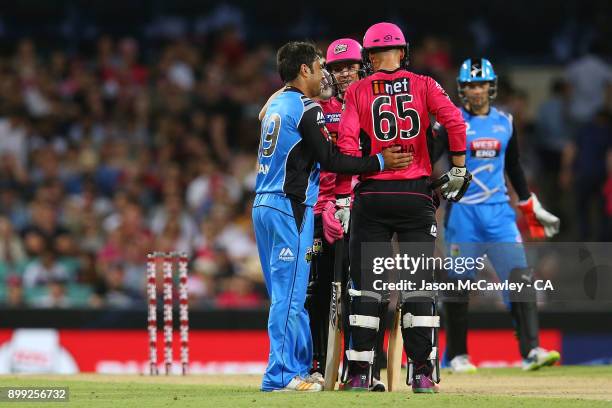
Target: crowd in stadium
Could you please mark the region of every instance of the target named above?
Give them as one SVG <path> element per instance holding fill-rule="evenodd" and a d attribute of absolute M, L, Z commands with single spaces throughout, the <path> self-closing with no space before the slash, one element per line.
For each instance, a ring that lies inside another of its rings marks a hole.
<path fill-rule="evenodd" d="M 130 307 L 143 305 L 146 256 L 151 251 L 178 251 L 188 253 L 191 259 L 189 289 L 193 306 L 251 307 L 265 304 L 266 300 L 251 223 L 251 207 L 259 129 L 257 114 L 269 94 L 282 85 L 275 70 L 275 50 L 270 46 L 247 47 L 236 28 L 222 29 L 205 49 L 185 39 L 168 42 L 153 59 L 144 57 L 136 39 L 99 36 L 94 54 L 67 53 L 63 48 L 40 49 L 35 41 L 24 37 L 10 53 L 0 56 L 0 291 L 0 303 L 10 307 Z M 612 70 L 597 50 L 570 63 L 561 77 L 552 82 L 550 96 L 536 111 L 535 118 L 528 115 L 529 98 L 519 84 L 502 77 L 497 102 L 514 115 L 528 177 L 539 179 L 542 199 L 562 220 L 562 240 L 610 240 L 612 207 L 612 151 L 611 97 Z M 411 68 L 417 72 L 435 76 L 453 96 L 457 57 L 447 42 L 437 37 L 429 37 L 411 47 Z"/>

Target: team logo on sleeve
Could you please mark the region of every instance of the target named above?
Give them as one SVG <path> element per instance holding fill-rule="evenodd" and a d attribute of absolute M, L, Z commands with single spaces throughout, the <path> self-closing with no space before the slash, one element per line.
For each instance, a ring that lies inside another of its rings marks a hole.
<path fill-rule="evenodd" d="M 325 125 L 323 125 L 319 127 L 320 131 L 325 139 L 328 141 L 334 141 L 334 139 L 329 131 Z M 336 137 L 337 139 L 337 135 L 336 133 Z"/>
<path fill-rule="evenodd" d="M 317 116 L 316 120 L 318 125 L 321 126 L 325 124 L 325 118 L 322 112 L 320 110 L 317 114 Z"/>
<path fill-rule="evenodd" d="M 436 81 L 434 81 L 436 87 L 441 91 L 443 95 L 450 99 L 450 98 L 442 86 Z"/>
<path fill-rule="evenodd" d="M 483 158 L 485 159 L 498 157 L 500 153 L 501 149 L 501 143 L 499 140 L 491 138 L 479 138 L 472 141 L 470 145 L 471 156 L 477 158 Z"/>

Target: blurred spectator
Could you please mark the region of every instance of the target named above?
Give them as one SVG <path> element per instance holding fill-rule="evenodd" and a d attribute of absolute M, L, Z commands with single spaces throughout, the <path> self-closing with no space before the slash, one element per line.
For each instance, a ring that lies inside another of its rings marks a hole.
<path fill-rule="evenodd" d="M 258 293 L 254 291 L 254 285 L 248 278 L 238 275 L 225 281 L 225 289 L 217 296 L 217 305 L 221 307 L 241 308 L 248 307 L 256 307 L 262 305 L 262 299 Z"/>
<path fill-rule="evenodd" d="M 41 308 L 68 308 L 73 304 L 67 294 L 67 280 L 57 276 L 50 280 L 47 286 L 47 292 L 41 296 L 32 300 L 32 305 Z"/>
<path fill-rule="evenodd" d="M 55 253 L 51 247 L 47 246 L 42 251 L 41 255 L 37 259 L 30 262 L 25 268 L 23 276 L 23 283 L 25 288 L 33 288 L 39 286 L 44 286 L 55 280 L 65 282 L 72 280 L 67 267 L 60 262 L 58 260 Z"/>
<path fill-rule="evenodd" d="M 537 113 L 536 124 L 535 143 L 540 165 L 539 172 L 539 186 L 542 190 L 544 201 L 555 214 L 559 214 L 559 207 L 554 204 L 559 202 L 558 183 L 561 166 L 561 159 L 563 150 L 571 138 L 571 131 L 569 117 L 570 90 L 568 85 L 562 78 L 556 78 L 551 82 L 550 97 L 540 105 Z"/>
<path fill-rule="evenodd" d="M 232 262 L 226 249 L 222 247 L 214 247 L 214 262 L 216 266 L 215 271 L 215 277 L 217 282 L 221 281 L 226 278 L 232 278 L 236 273 L 236 265 Z"/>
<path fill-rule="evenodd" d="M 607 219 L 607 229 L 605 232 L 606 240 L 611 242 L 612 238 L 612 176 L 612 149 L 609 149 L 607 153 L 607 158 L 606 162 L 607 166 L 607 178 L 603 189 L 603 193 L 605 201 L 605 216 Z"/>
<path fill-rule="evenodd" d="M 211 254 L 210 258 L 199 257 L 193 262 L 192 266 L 193 270 L 188 279 L 189 301 L 191 305 L 198 306 L 207 306 L 214 305 L 214 300 L 217 288 L 215 280 L 216 266 Z"/>
<path fill-rule="evenodd" d="M 125 269 L 123 264 L 119 263 L 114 263 L 107 268 L 96 285 L 95 291 L 92 295 L 89 302 L 92 307 L 98 308 L 102 307 L 121 308 L 125 308 L 133 306 L 140 298 L 138 293 L 134 293 L 124 286 L 125 275 Z"/>
<path fill-rule="evenodd" d="M 191 246 L 195 237 L 197 228 L 192 217 L 183 207 L 182 198 L 177 194 L 167 194 L 164 199 L 163 205 L 159 207 L 154 211 L 151 223 L 152 232 L 160 238 L 163 242 L 156 246 L 158 251 L 170 252 L 174 251 L 188 253 L 186 254 L 191 255 L 192 250 Z"/>
<path fill-rule="evenodd" d="M 612 101 L 612 69 L 608 63 L 603 59 L 603 52 L 604 44 L 602 40 L 597 40 L 592 44 L 590 52 L 570 64 L 567 68 L 565 74 L 565 78 L 572 88 L 570 103 L 570 118 L 579 126 L 588 122 L 593 118 L 596 113 L 606 106 L 610 109 Z"/>
<path fill-rule="evenodd" d="M 18 190 L 17 186 L 10 187 L 6 186 L 2 186 L 0 189 L 0 208 L 2 208 L 2 213 L 6 215 L 15 229 L 20 231 L 26 226 L 29 221 L 29 215 L 25 205 L 23 204 L 21 195 L 25 193 Z M 0 170 L 0 176 L 4 173 Z M 0 159 L 0 167 L 2 162 Z"/>
<path fill-rule="evenodd" d="M 6 280 L 6 286 L 7 290 L 5 303 L 7 307 L 12 308 L 22 308 L 27 306 L 25 302 L 24 296 L 24 292 L 21 278 L 17 275 L 9 275 Z"/>
<path fill-rule="evenodd" d="M 0 118 L 0 153 L 2 157 L 2 161 L 8 160 L 10 155 L 15 167 L 13 170 L 17 176 L 18 181 L 24 182 L 25 175 L 24 171 L 26 170 L 28 162 L 27 137 L 27 131 L 25 125 L 25 116 L 23 112 L 15 110 L 7 112 L 8 116 Z"/>
<path fill-rule="evenodd" d="M 550 97 L 540 105 L 537 115 L 536 124 L 537 148 L 542 163 L 546 163 L 545 168 L 557 174 L 559 170 L 561 153 L 571 136 L 569 120 L 570 87 L 562 78 L 556 78 L 551 82 L 550 93 Z"/>
<path fill-rule="evenodd" d="M 604 196 L 604 188 L 609 174 L 607 165 L 609 156 L 612 151 L 612 128 L 611 113 L 602 110 L 588 123 L 579 129 L 574 140 L 565 148 L 563 160 L 563 169 L 561 173 L 561 184 L 567 189 L 572 189 L 575 198 L 576 212 L 575 216 L 579 229 L 579 240 L 584 241 L 606 241 L 612 237 L 608 237 L 610 219 L 606 212 Z M 592 209 L 593 204 L 596 208 L 594 215 Z"/>
<path fill-rule="evenodd" d="M 224 248 L 228 253 L 231 259 L 235 262 L 257 254 L 257 249 L 253 229 L 251 225 L 252 200 L 246 200 L 245 205 L 241 214 L 235 217 L 233 222 L 228 222 L 219 234 L 216 239 L 217 244 Z"/>
<path fill-rule="evenodd" d="M 448 49 L 449 47 L 447 43 L 433 36 L 427 36 L 423 41 L 423 51 L 424 55 L 423 57 L 425 65 L 429 67 L 436 75 L 443 76 L 447 73 L 453 71 L 453 67 Z"/>
<path fill-rule="evenodd" d="M 17 268 L 26 260 L 26 252 L 20 237 L 15 233 L 9 219 L 4 216 L 0 216 L 0 273 L 4 270 L 10 273 L 15 273 Z"/>
<path fill-rule="evenodd" d="M 31 223 L 24 229 L 23 234 L 26 238 L 31 233 L 39 234 L 46 239 L 53 241 L 56 237 L 70 232 L 59 223 L 57 211 L 49 203 L 40 201 L 31 202 L 30 209 L 30 217 Z M 44 196 L 43 199 L 50 199 L 50 196 Z M 43 186 L 39 191 L 44 190 Z"/>
<path fill-rule="evenodd" d="M 118 214 L 118 225 L 109 231 L 108 240 L 105 245 L 100 251 L 98 255 L 98 261 L 103 273 L 106 273 L 111 264 L 118 262 L 125 262 L 125 284 L 128 289 L 138 292 L 144 288 L 144 282 L 145 276 L 144 271 L 146 254 L 152 249 L 152 236 L 144 221 L 141 207 L 135 202 L 128 202 L 124 206 L 120 214 Z"/>

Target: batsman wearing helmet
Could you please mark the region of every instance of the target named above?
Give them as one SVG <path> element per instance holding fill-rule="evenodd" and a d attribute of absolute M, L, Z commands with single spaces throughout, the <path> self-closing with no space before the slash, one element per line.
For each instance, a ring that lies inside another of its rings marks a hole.
<path fill-rule="evenodd" d="M 514 211 L 510 204 L 505 181 L 506 174 L 519 198 L 518 207 L 526 218 L 532 238 L 539 239 L 555 236 L 559 229 L 559 219 L 545 210 L 535 195 L 530 193 L 519 159 L 519 151 L 516 132 L 511 115 L 491 106 L 491 101 L 496 97 L 497 77 L 491 64 L 486 58 L 469 58 L 462 63 L 457 80 L 459 94 L 463 105 L 461 112 L 467 127 L 467 140 L 468 154 L 466 164 L 473 177 L 473 181 L 462 199 L 456 203 L 449 203 L 446 214 L 445 239 L 451 256 L 478 257 L 486 254 L 501 281 L 532 283 L 533 271 L 528 267 Z M 516 331 L 524 370 L 534 370 L 546 365 L 554 364 L 560 357 L 558 352 L 545 350 L 539 347 L 537 313 L 534 293 L 528 289 L 519 299 L 513 294 L 504 293 L 504 299 L 510 310 Z M 457 292 L 454 299 L 445 303 L 447 338 L 445 362 L 454 372 L 473 372 L 477 369 L 470 361 L 467 350 L 468 306 L 468 292 Z M 451 271 L 451 278 L 469 280 L 475 277 L 475 269 L 459 274 Z"/>
<path fill-rule="evenodd" d="M 313 345 L 313 363 L 312 374 L 314 378 L 319 378 L 325 375 L 325 366 L 328 335 L 329 308 L 331 297 L 331 291 L 335 258 L 334 242 L 344 239 L 344 232 L 340 223 L 335 217 L 335 197 L 334 193 L 336 173 L 321 170 L 318 201 L 314 207 L 315 223 L 313 254 L 313 260 L 311 266 L 311 272 L 306 301 L 306 308 L 309 312 Z M 329 132 L 332 140 L 336 144 L 339 123 L 343 108 L 343 98 L 346 88 L 361 77 L 361 46 L 357 41 L 345 38 L 333 41 L 328 47 L 326 55 L 326 68 L 332 76 L 333 89 L 335 96 L 319 102 L 325 118 L 325 125 Z"/>
<path fill-rule="evenodd" d="M 400 171 L 388 171 L 360 176 L 360 183 L 354 188 L 354 201 L 351 208 L 351 178 L 338 175 L 336 183 L 336 215 L 347 232 L 350 219 L 350 280 L 348 292 L 350 299 L 349 312 L 349 344 L 346 353 L 349 363 L 344 390 L 369 390 L 377 340 L 382 333 L 379 316 L 389 296 L 388 292 L 372 288 L 363 278 L 371 277 L 374 254 L 364 250 L 362 244 L 375 242 L 383 243 L 384 251 L 374 256 L 391 256 L 391 237 L 396 234 L 402 251 L 402 243 L 420 243 L 422 252 L 407 255 L 416 256 L 432 256 L 436 237 L 435 205 L 429 182 L 431 167 L 427 144 L 426 130 L 429 126 L 429 113 L 447 128 L 453 167 L 444 177 L 446 181 L 441 189 L 443 196 L 450 200 L 459 200 L 469 184 L 470 176 L 465 167 L 465 125 L 460 113 L 437 82 L 431 78 L 407 71 L 408 45 L 401 30 L 392 23 L 378 23 L 368 29 L 363 40 L 363 61 L 373 74 L 351 85 L 345 93 L 345 108 L 339 125 L 338 146 L 342 152 L 357 156 L 371 156 L 390 146 L 401 146 L 402 150 L 414 154 L 414 163 Z M 437 360 L 432 332 L 440 324 L 435 312 L 435 300 L 432 292 L 401 292 L 402 331 L 404 347 L 411 364 L 407 380 L 414 392 L 437 392 L 437 386 L 433 360 Z M 419 270 L 414 279 L 432 281 L 432 271 Z"/>
<path fill-rule="evenodd" d="M 315 228 L 310 280 L 307 293 L 306 306 L 309 313 L 313 345 L 313 359 L 312 378 L 321 379 L 325 374 L 326 351 L 328 346 L 329 310 L 332 283 L 336 252 L 333 244 L 338 240 L 346 239 L 341 223 L 335 217 L 335 191 L 336 173 L 322 170 L 320 175 L 319 196 L 314 208 L 315 220 Z M 326 68 L 331 75 L 334 96 L 328 99 L 319 101 L 325 118 L 325 124 L 334 143 L 337 139 L 339 125 L 344 105 L 344 94 L 349 85 L 364 77 L 364 72 L 361 61 L 362 48 L 358 41 L 348 38 L 342 38 L 331 42 L 326 53 Z M 377 363 L 374 375 L 373 391 L 385 391 L 385 385 L 380 380 L 380 368 Z M 344 272 L 342 281 L 345 285 L 348 272 Z M 344 266 L 348 269 L 348 256 Z M 337 254 L 343 257 L 347 254 Z"/>

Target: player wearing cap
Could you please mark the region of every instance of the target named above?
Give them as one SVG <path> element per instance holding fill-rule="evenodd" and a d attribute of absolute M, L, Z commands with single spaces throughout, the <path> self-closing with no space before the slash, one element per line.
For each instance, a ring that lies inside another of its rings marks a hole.
<path fill-rule="evenodd" d="M 315 228 L 311 272 L 306 301 L 306 307 L 309 312 L 313 344 L 313 360 L 312 377 L 321 380 L 324 375 L 328 340 L 329 312 L 335 255 L 334 242 L 339 239 L 347 239 L 340 222 L 335 217 L 335 189 L 336 173 L 322 170 L 320 175 L 319 198 L 314 208 L 315 220 Z M 332 42 L 326 50 L 326 69 L 332 76 L 333 96 L 319 101 L 325 117 L 325 124 L 334 143 L 337 139 L 339 125 L 344 105 L 344 94 L 349 85 L 364 77 L 364 72 L 361 61 L 362 46 L 355 40 L 348 38 L 341 38 Z M 372 391 L 385 391 L 385 384 L 380 381 L 380 365 L 375 363 Z M 348 276 L 348 254 L 341 253 L 340 256 L 346 257 L 344 277 L 342 281 L 344 287 Z M 378 345 L 382 351 L 382 342 Z"/>

